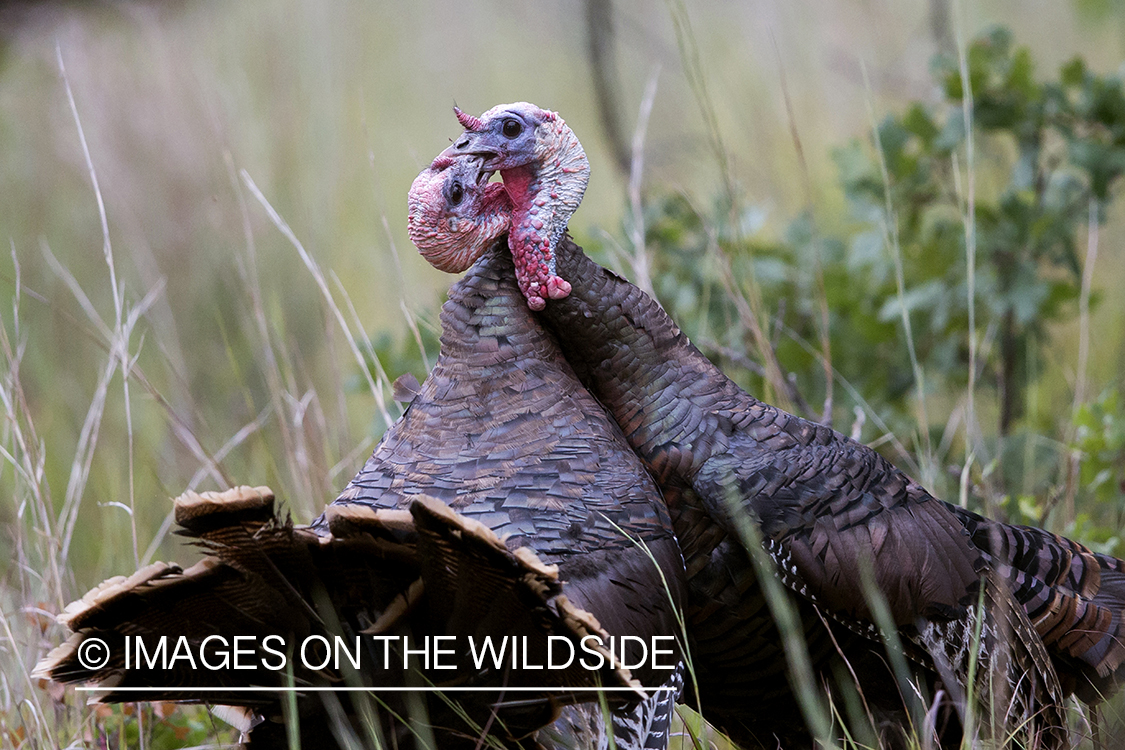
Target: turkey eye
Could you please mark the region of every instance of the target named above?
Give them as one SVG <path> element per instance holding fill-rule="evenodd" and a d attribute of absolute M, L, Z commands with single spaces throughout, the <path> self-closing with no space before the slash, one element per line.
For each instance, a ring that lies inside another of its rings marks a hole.
<path fill-rule="evenodd" d="M 464 193 L 462 186 L 459 182 L 454 182 L 450 188 L 449 195 L 449 200 L 452 205 L 458 205 L 463 201 Z"/>
<path fill-rule="evenodd" d="M 510 138 L 517 138 L 521 133 L 523 128 L 522 124 L 517 120 L 509 118 L 510 119 L 505 120 L 502 126 L 502 132 L 505 137 Z"/>

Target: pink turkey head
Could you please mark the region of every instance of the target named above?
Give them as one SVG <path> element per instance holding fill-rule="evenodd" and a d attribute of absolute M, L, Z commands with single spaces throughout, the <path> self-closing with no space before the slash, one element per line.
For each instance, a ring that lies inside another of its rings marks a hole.
<path fill-rule="evenodd" d="M 422 171 L 411 186 L 408 199 L 409 212 L 408 225 L 409 236 L 424 257 L 439 270 L 456 273 L 466 270 L 498 238 L 509 230 L 511 203 L 502 184 L 487 182 L 490 173 L 481 170 L 479 160 L 471 157 L 456 159 L 440 155 L 427 169 Z"/>
<path fill-rule="evenodd" d="M 577 138 L 558 114 L 525 102 L 496 106 L 477 118 L 455 109 L 459 121 L 466 130 L 441 156 L 448 157 L 474 156 L 480 159 L 481 170 L 500 171 L 512 203 L 512 223 L 509 240 L 520 288 L 533 310 L 543 309 L 548 299 L 562 299 L 570 293 L 570 284 L 556 274 L 555 250 L 565 231 L 569 219 L 581 202 L 589 177 L 589 163 Z"/>

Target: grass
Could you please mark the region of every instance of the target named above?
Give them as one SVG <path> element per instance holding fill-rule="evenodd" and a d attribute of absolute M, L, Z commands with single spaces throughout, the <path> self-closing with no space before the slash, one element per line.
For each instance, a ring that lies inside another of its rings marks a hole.
<path fill-rule="evenodd" d="M 68 11 L 54 27 L 30 26 L 5 39 L 0 64 L 0 223 L 11 250 L 3 271 L 0 337 L 0 519 L 6 532 L 0 540 L 0 745 L 15 747 L 224 745 L 233 733 L 200 709 L 162 705 L 87 708 L 76 694 L 51 692 L 29 680 L 29 667 L 63 635 L 52 619 L 64 605 L 101 579 L 159 558 L 188 562 L 195 553 L 169 540 L 172 495 L 245 482 L 274 486 L 300 520 L 312 519 L 359 466 L 378 434 L 399 414 L 387 386 L 405 367 L 429 364 L 437 299 L 449 279 L 428 272 L 405 243 L 404 186 L 453 130 L 447 107 L 456 96 L 467 109 L 523 97 L 558 108 L 581 133 L 594 164 L 608 164 L 583 87 L 573 71 L 543 82 L 502 62 L 520 58 L 528 18 L 497 4 L 488 25 L 449 5 L 438 8 L 456 34 L 437 34 L 424 13 L 364 13 L 359 3 L 341 2 L 326 16 L 314 4 L 293 0 L 278 5 L 251 1 L 223 11 L 201 3 L 174 11 L 141 5 L 122 16 Z M 852 5 L 831 6 L 827 25 L 777 23 L 778 45 L 761 45 L 761 27 L 727 10 L 673 3 L 663 17 L 620 4 L 632 42 L 621 47 L 621 71 L 639 111 L 629 180 L 602 169 L 578 218 L 589 226 L 611 227 L 629 210 L 632 270 L 643 280 L 652 268 L 644 243 L 645 182 L 706 196 L 720 183 L 733 205 L 747 196 L 808 195 L 831 224 L 840 198 L 825 194 L 827 144 L 864 130 L 866 102 L 879 112 L 898 95 L 888 80 L 887 50 L 851 19 Z M 1078 333 L 1058 331 L 1059 359 L 1045 376 L 1040 400 L 1076 403 L 1113 379 L 1123 358 L 1119 299 L 1088 308 L 1100 285 L 1090 273 Z M 871 743 L 856 696 L 825 693 L 806 678 L 802 681 L 814 732 L 854 749 Z M 839 110 L 818 101 L 840 78 L 808 76 L 809 65 L 827 65 L 809 51 L 835 44 L 832 22 L 850 34 L 844 54 L 873 47 L 871 94 L 852 80 Z M 1038 20 L 1017 19 L 1033 43 L 1051 38 L 1112 58 L 1120 48 L 1113 29 L 1089 29 L 1052 8 Z M 770 318 L 750 279 L 732 278 L 723 292 L 733 296 L 781 395 L 786 385 L 772 359 Z M 1086 257 L 1105 279 L 1124 267 L 1113 237 L 1119 216 Z M 725 746 L 686 708 L 674 747 Z M 914 34 L 908 9 L 876 11 L 875 26 L 901 40 Z M 570 27 L 544 43 L 557 59 L 577 56 L 581 41 Z M 969 384 L 964 425 L 987 421 L 989 405 Z M 1125 724 L 1119 699 L 1103 709 L 1111 748 Z M 920 420 L 919 434 L 929 435 L 929 419 L 962 395 L 945 393 Z M 977 165 L 968 153 L 960 171 L 970 207 Z M 831 352 L 808 345 L 846 390 L 847 375 L 833 370 Z M 784 117 L 775 90 L 777 65 L 787 72 Z M 959 474 L 963 497 L 969 494 L 971 451 Z M 769 66 L 756 65 L 756 47 L 768 47 Z M 390 348 L 378 344 L 377 330 L 393 331 Z M 794 169 L 793 142 L 808 165 Z M 560 19 L 523 10 L 540 24 Z M 964 222 L 971 254 L 973 218 Z M 911 444 L 886 430 L 886 440 Z"/>

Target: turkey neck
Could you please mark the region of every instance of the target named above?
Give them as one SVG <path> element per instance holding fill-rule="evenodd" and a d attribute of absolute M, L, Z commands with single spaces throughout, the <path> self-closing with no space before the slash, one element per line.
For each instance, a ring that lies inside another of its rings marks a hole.
<path fill-rule="evenodd" d="M 585 181 L 576 184 L 573 175 L 579 168 L 561 162 L 537 169 L 525 167 L 502 171 L 504 183 L 513 204 L 512 212 L 511 244 L 515 252 L 522 250 L 533 251 L 538 245 L 550 254 L 546 260 L 549 273 L 556 274 L 556 259 L 552 253 L 565 232 L 567 221 L 576 209 L 584 193 Z M 581 160 L 585 161 L 584 154 L 580 154 Z"/>
<path fill-rule="evenodd" d="M 542 310 L 547 298 L 557 299 L 566 296 L 570 288 L 568 283 L 557 275 L 556 247 L 565 234 L 567 222 L 582 200 L 589 177 L 589 162 L 578 140 L 561 119 L 557 118 L 542 125 L 548 132 L 537 140 L 537 158 L 533 164 L 501 171 L 505 186 L 512 202 L 510 244 L 516 268 L 519 287 L 532 309 Z"/>
<path fill-rule="evenodd" d="M 449 291 L 449 301 L 442 309 L 441 353 L 435 367 L 438 372 L 448 371 L 449 376 L 454 378 L 479 377 L 469 373 L 482 367 L 507 367 L 525 357 L 537 362 L 548 359 L 552 343 L 548 335 L 541 329 L 512 285 L 502 274 L 514 275 L 514 270 L 502 242 L 496 242 L 487 249 L 461 280 L 452 285 Z"/>
<path fill-rule="evenodd" d="M 662 482 L 674 475 L 689 481 L 713 454 L 724 451 L 735 414 L 763 406 L 732 383 L 688 339 L 655 300 L 624 279 L 589 259 L 567 234 L 559 243 L 556 254 L 559 274 L 571 281 L 572 291 L 566 299 L 552 300 L 540 314 L 555 332 L 567 358 L 579 376 L 610 411 L 635 449 Z"/>

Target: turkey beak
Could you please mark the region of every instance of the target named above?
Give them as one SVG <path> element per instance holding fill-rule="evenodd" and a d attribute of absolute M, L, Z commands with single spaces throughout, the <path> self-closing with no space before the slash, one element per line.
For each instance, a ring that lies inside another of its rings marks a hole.
<path fill-rule="evenodd" d="M 478 168 L 478 172 L 475 185 L 480 186 L 488 183 L 494 174 L 494 170 L 487 170 L 483 168 L 483 161 Z"/>
<path fill-rule="evenodd" d="M 440 154 L 435 160 L 435 163 L 445 158 L 449 158 L 468 161 L 477 171 L 474 183 L 477 187 L 489 182 L 496 170 L 485 168 L 485 162 L 480 155 L 473 153 L 459 152 L 454 150 L 456 146 L 451 146 Z"/>
<path fill-rule="evenodd" d="M 491 147 L 489 143 L 489 133 L 482 133 L 466 131 L 449 147 L 442 152 L 440 156 L 456 158 L 471 156 L 482 160 L 482 167 L 495 171 L 495 167 L 489 164 L 499 159 L 499 154 L 497 149 Z"/>

